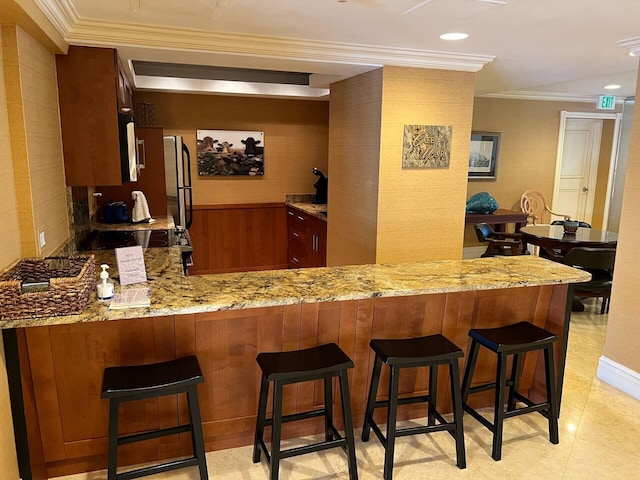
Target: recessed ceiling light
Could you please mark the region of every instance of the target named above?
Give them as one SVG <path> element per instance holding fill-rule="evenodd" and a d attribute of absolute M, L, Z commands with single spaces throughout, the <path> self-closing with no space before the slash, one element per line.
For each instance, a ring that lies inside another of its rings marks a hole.
<path fill-rule="evenodd" d="M 617 84 L 611 84 L 604 86 L 604 89 L 611 90 L 613 90 L 621 88 L 621 86 Z"/>
<path fill-rule="evenodd" d="M 632 51 L 628 52 L 628 55 L 632 57 L 635 57 L 636 55 L 636 53 Z"/>
<path fill-rule="evenodd" d="M 469 35 L 465 33 L 461 33 L 451 32 L 453 33 L 448 33 L 440 35 L 440 38 L 444 40 L 460 40 L 468 38 Z"/>

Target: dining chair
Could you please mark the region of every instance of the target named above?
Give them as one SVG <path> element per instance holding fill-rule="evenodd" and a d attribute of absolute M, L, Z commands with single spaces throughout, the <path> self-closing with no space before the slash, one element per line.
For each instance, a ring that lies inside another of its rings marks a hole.
<path fill-rule="evenodd" d="M 591 273 L 592 279 L 586 282 L 575 284 L 574 289 L 574 297 L 589 297 L 602 298 L 601 314 L 608 313 L 613 277 L 616 249 L 611 248 L 575 247 L 568 252 L 563 259 L 562 262 L 573 267 L 582 269 Z"/>
<path fill-rule="evenodd" d="M 520 204 L 522 212 L 527 214 L 533 224 L 539 224 L 544 223 L 544 217 L 547 212 L 551 215 L 563 217 L 565 221 L 570 219 L 569 215 L 554 212 L 549 207 L 544 196 L 539 191 L 533 190 L 527 190 L 522 195 Z"/>
<path fill-rule="evenodd" d="M 496 232 L 488 223 L 480 223 L 473 226 L 477 237 L 480 242 L 488 244 L 486 251 L 480 256 L 485 257 L 490 257 L 498 255 L 520 255 L 525 253 L 521 240 L 521 235 L 518 233 Z"/>

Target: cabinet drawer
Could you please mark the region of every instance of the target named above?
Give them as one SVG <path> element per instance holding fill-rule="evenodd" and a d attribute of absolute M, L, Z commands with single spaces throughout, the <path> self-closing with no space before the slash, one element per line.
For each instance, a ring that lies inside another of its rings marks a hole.
<path fill-rule="evenodd" d="M 318 267 L 326 265 L 326 222 L 313 216 L 294 208 L 290 207 L 287 209 L 288 229 L 288 262 L 290 268 Z"/>

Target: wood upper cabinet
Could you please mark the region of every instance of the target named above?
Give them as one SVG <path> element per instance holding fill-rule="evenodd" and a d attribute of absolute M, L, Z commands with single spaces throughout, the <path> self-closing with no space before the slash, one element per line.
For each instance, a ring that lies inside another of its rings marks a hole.
<path fill-rule="evenodd" d="M 317 267 L 326 266 L 326 235 L 327 229 L 326 222 L 320 219 L 306 213 L 296 208 L 287 207 L 288 229 L 288 264 L 289 268 Z"/>
<path fill-rule="evenodd" d="M 167 203 L 165 177 L 164 154 L 163 127 L 135 127 L 139 161 L 144 167 L 140 172 L 137 182 L 128 182 L 120 186 L 108 186 L 104 185 L 96 186 L 96 192 L 103 193 L 98 201 L 99 205 L 109 201 L 125 201 L 128 205 L 128 212 L 132 210 L 134 203 L 131 197 L 131 192 L 135 190 L 141 190 L 146 196 L 152 218 L 167 215 Z M 99 210 L 99 216 L 103 213 Z"/>
<path fill-rule="evenodd" d="M 70 46 L 67 55 L 56 55 L 60 112 L 66 182 L 70 186 L 122 185 L 118 116 L 119 109 L 131 107 L 131 88 L 119 64 L 116 50 L 112 49 L 74 46 Z"/>

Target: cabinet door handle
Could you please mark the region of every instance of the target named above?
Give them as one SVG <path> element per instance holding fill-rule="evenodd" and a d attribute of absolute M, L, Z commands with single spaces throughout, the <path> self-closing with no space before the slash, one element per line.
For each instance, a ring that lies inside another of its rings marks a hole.
<path fill-rule="evenodd" d="M 287 212 L 289 216 L 293 216 L 295 214 L 293 212 L 289 211 Z"/>
<path fill-rule="evenodd" d="M 295 256 L 294 258 L 293 256 L 292 261 L 296 263 L 300 263 L 299 258 L 298 260 Z"/>
<path fill-rule="evenodd" d="M 137 164 L 137 168 L 140 169 L 144 169 L 146 166 L 146 154 L 145 141 L 140 139 L 136 139 L 137 159 L 138 163 Z"/>
<path fill-rule="evenodd" d="M 304 221 L 304 217 L 303 217 L 299 215 L 297 217 L 300 221 Z"/>
<path fill-rule="evenodd" d="M 299 234 L 297 232 L 293 232 L 293 234 L 291 234 L 295 237 L 299 237 Z"/>

